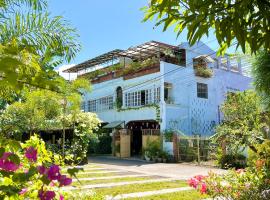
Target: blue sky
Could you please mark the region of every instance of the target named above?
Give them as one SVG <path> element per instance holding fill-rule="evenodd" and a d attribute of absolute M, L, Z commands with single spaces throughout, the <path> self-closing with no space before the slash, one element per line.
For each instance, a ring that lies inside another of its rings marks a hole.
<path fill-rule="evenodd" d="M 71 63 L 73 64 L 77 64 L 98 55 L 114 49 L 125 49 L 151 40 L 155 40 L 175 45 L 179 44 L 186 41 L 186 35 L 185 31 L 178 39 L 172 29 L 166 32 L 162 32 L 161 28 L 153 29 L 155 23 L 151 22 L 142 23 L 143 13 L 140 9 L 147 4 L 148 0 L 49 0 L 49 10 L 52 15 L 61 15 L 73 25 L 77 30 L 80 37 L 79 39 L 82 45 L 82 49 Z M 217 49 L 217 42 L 212 42 L 209 44 L 213 49 Z M 214 37 L 203 38 L 203 42 L 213 41 Z"/>

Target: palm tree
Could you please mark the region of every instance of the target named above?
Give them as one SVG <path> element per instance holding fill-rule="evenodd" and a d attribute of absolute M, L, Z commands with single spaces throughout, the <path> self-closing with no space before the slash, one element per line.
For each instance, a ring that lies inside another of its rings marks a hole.
<path fill-rule="evenodd" d="M 75 29 L 71 27 L 69 23 L 60 16 L 56 16 L 52 17 L 47 10 L 47 0 L 0 0 L 0 85 L 4 85 L 14 92 L 20 91 L 24 85 L 38 87 L 48 89 L 55 86 L 54 80 L 57 78 L 57 74 L 53 70 L 55 67 L 64 62 L 70 62 L 75 56 L 80 49 L 80 45 L 77 40 L 78 36 Z M 0 86 L 0 94 L 3 98 L 3 92 Z"/>

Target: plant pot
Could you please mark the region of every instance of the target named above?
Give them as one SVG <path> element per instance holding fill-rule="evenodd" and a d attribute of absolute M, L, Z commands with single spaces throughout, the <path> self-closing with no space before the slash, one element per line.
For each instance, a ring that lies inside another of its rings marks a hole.
<path fill-rule="evenodd" d="M 157 162 L 162 162 L 162 158 L 157 158 Z"/>
<path fill-rule="evenodd" d="M 163 163 L 167 163 L 167 159 L 165 158 L 162 159 Z"/>
<path fill-rule="evenodd" d="M 145 155 L 144 157 L 146 161 L 150 161 L 151 158 Z"/>

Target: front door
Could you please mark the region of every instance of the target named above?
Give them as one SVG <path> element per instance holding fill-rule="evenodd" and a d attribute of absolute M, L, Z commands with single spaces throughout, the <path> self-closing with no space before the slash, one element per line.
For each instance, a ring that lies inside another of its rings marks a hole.
<path fill-rule="evenodd" d="M 132 149 L 131 147 L 131 152 L 132 156 L 140 155 L 142 152 L 141 153 L 142 149 L 142 133 L 141 129 L 133 129 L 132 132 L 132 140 L 131 145 Z"/>

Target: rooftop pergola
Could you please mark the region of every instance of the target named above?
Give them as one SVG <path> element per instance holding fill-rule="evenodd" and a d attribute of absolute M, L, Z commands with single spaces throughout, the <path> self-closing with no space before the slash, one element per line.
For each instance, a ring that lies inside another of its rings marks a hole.
<path fill-rule="evenodd" d="M 64 72 L 75 73 L 79 71 L 109 62 L 121 57 L 128 58 L 132 59 L 133 61 L 144 60 L 155 56 L 159 56 L 164 53 L 167 49 L 173 50 L 175 52 L 181 52 L 181 48 L 180 50 L 179 47 L 155 41 L 152 41 L 133 47 L 128 48 L 130 49 L 124 50 L 117 49 L 106 53 L 89 60 L 74 66 L 70 68 L 65 70 Z"/>

